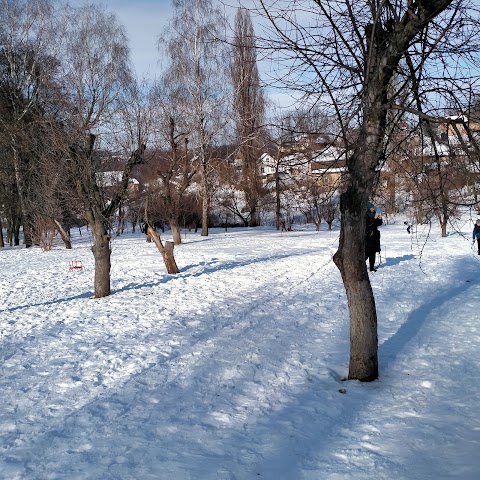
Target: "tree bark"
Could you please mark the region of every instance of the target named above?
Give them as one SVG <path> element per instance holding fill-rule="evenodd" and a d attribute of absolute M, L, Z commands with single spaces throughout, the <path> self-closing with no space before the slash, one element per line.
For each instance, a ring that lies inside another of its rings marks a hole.
<path fill-rule="evenodd" d="M 169 221 L 170 227 L 172 231 L 173 243 L 176 245 L 180 245 L 182 242 L 181 236 L 181 232 L 180 228 L 176 219 L 171 218 Z"/>
<path fill-rule="evenodd" d="M 174 257 L 174 243 L 172 242 L 167 241 L 165 245 L 165 249 L 163 255 L 164 262 L 166 266 L 167 270 L 167 272 L 171 274 L 175 274 L 180 273 Z"/>
<path fill-rule="evenodd" d="M 94 256 L 95 267 L 94 284 L 94 294 L 95 298 L 101 298 L 110 295 L 111 291 L 110 282 L 111 256 L 110 237 L 104 224 L 100 221 L 96 221 L 93 227 L 94 231 L 93 234 L 94 243 L 91 248 Z"/>
<path fill-rule="evenodd" d="M 275 177 L 275 187 L 276 215 L 276 231 L 280 230 L 281 220 L 281 209 L 280 188 L 280 184 L 279 167 L 278 160 L 276 164 Z"/>
<path fill-rule="evenodd" d="M 350 358 L 348 378 L 363 381 L 372 381 L 378 377 L 378 354 L 377 321 L 375 302 L 365 263 L 365 211 L 363 206 L 367 204 L 368 194 L 354 191 L 351 189 L 341 196 L 341 210 L 342 214 L 339 249 L 334 256 L 334 261 L 340 271 L 346 292 L 350 316 Z"/>
<path fill-rule="evenodd" d="M 202 186 L 202 227 L 201 236 L 208 236 L 208 222 L 209 208 L 209 204 L 208 187 L 206 183 L 207 179 L 203 180 L 204 184 Z"/>
<path fill-rule="evenodd" d="M 15 139 L 11 139 L 14 146 L 12 147 L 13 153 L 13 158 L 15 177 L 17 189 L 22 215 L 23 230 L 24 236 L 24 242 L 27 249 L 33 245 L 31 234 L 31 227 L 29 223 L 29 211 L 27 208 L 27 204 L 25 196 L 24 179 L 21 170 L 20 162 L 21 162 L 18 150 L 15 145 Z"/>
<path fill-rule="evenodd" d="M 64 242 L 66 249 L 72 249 L 72 246 L 70 234 L 68 232 L 58 220 L 54 219 L 54 221 L 58 228 L 63 242 Z"/>
<path fill-rule="evenodd" d="M 175 260 L 173 251 L 174 249 L 174 242 L 166 242 L 166 245 L 164 246 L 160 238 L 160 236 L 149 224 L 146 230 L 146 234 L 151 238 L 152 238 L 159 251 L 162 255 L 165 265 L 167 269 L 167 273 L 172 274 L 176 274 L 181 272 L 179 270 Z"/>

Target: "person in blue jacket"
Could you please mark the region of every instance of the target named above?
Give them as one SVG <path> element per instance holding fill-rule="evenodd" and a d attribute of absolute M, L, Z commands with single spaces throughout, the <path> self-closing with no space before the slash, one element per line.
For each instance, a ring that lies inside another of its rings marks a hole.
<path fill-rule="evenodd" d="M 377 228 L 383 224 L 380 208 L 376 211 L 374 204 L 372 202 L 368 202 L 366 216 L 365 241 L 365 260 L 369 260 L 369 269 L 374 272 L 378 269 L 375 268 L 375 260 L 376 252 L 381 252 L 380 241 L 380 232 Z"/>
<path fill-rule="evenodd" d="M 477 219 L 473 230 L 473 242 L 475 242 L 475 238 L 477 240 L 478 248 L 478 255 L 480 255 L 480 219 Z"/>

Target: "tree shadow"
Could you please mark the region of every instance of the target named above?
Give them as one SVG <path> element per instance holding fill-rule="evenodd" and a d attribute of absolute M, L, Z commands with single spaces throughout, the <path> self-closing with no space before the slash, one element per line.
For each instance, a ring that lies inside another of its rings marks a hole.
<path fill-rule="evenodd" d="M 385 266 L 392 266 L 400 264 L 401 262 L 408 261 L 415 259 L 415 255 L 411 254 L 407 255 L 405 255 L 398 257 L 389 257 L 381 263 Z"/>
<path fill-rule="evenodd" d="M 405 321 L 394 335 L 380 345 L 378 350 L 384 353 L 381 369 L 386 369 L 395 362 L 398 356 L 410 341 L 414 339 L 419 333 L 423 326 L 428 320 L 433 311 L 441 307 L 474 286 L 475 282 L 468 279 L 458 285 L 443 289 L 432 299 L 411 312 Z M 466 274 L 465 270 L 459 270 L 458 273 Z"/>
<path fill-rule="evenodd" d="M 34 304 L 22 305 L 9 308 L 0 311 L 0 313 L 11 313 L 15 312 L 19 310 L 38 307 L 45 306 L 67 303 L 71 301 L 86 298 L 94 298 L 94 292 L 90 291 L 89 292 L 85 292 L 74 296 L 42 302 Z"/>

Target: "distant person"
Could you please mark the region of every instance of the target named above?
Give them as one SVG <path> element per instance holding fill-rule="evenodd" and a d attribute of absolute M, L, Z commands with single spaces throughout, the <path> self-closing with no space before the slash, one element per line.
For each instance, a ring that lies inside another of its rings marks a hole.
<path fill-rule="evenodd" d="M 473 243 L 475 243 L 475 239 L 477 240 L 478 248 L 478 255 L 480 255 L 480 219 L 477 219 L 473 230 Z"/>
<path fill-rule="evenodd" d="M 405 221 L 404 224 L 405 225 L 407 226 L 407 230 L 406 228 L 408 234 L 414 233 L 412 231 L 413 225 L 409 222 Z"/>
<path fill-rule="evenodd" d="M 287 231 L 286 226 L 286 224 L 285 219 L 282 219 L 281 222 L 281 229 L 282 233 L 283 231 Z"/>
<path fill-rule="evenodd" d="M 375 267 L 375 260 L 376 252 L 381 252 L 380 241 L 380 232 L 377 228 L 383 224 L 381 210 L 379 207 L 376 211 L 374 204 L 372 202 L 368 202 L 366 216 L 365 241 L 365 260 L 369 260 L 369 269 L 373 272 L 378 271 Z"/>

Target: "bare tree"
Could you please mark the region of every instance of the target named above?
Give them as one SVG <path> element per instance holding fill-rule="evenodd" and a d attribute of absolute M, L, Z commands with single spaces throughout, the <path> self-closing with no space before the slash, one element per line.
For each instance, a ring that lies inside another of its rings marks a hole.
<path fill-rule="evenodd" d="M 192 168 L 191 158 L 188 151 L 188 138 L 184 133 L 178 132 L 174 117 L 169 117 L 169 124 L 165 133 L 168 137 L 168 151 L 163 154 L 159 154 L 161 158 L 158 166 L 156 169 L 159 196 L 161 200 L 160 208 L 172 231 L 173 240 L 175 245 L 181 244 L 181 222 L 182 214 L 186 213 L 184 209 L 184 200 L 196 171 Z"/>
<path fill-rule="evenodd" d="M 322 217 L 328 225 L 328 229 L 330 230 L 332 229 L 332 225 L 335 219 L 338 218 L 340 213 L 338 197 L 332 196 L 323 203 L 321 207 Z"/>
<path fill-rule="evenodd" d="M 228 159 L 218 163 L 215 171 L 216 183 L 214 201 L 219 211 L 225 225 L 234 225 L 239 218 L 244 227 L 250 225 L 250 218 L 251 210 L 246 206 L 245 197 L 245 193 L 239 188 L 243 174 L 241 166 L 234 153 Z"/>
<path fill-rule="evenodd" d="M 63 149 L 56 150 L 59 145 L 59 138 L 65 138 L 59 127 L 51 124 L 39 129 L 36 133 L 39 138 L 35 144 L 35 148 L 30 155 L 30 160 L 35 159 L 35 168 L 29 179 L 29 199 L 32 204 L 32 222 L 31 226 L 33 238 L 38 245 L 38 238 L 48 238 L 52 232 L 59 233 L 64 244 L 67 249 L 72 249 L 69 226 L 75 215 L 71 196 L 66 190 L 67 185 L 72 186 L 72 183 L 68 184 L 68 172 L 63 168 L 64 162 Z M 53 238 L 49 248 L 43 250 L 49 250 L 53 244 Z M 31 137 L 31 143 L 34 136 L 33 131 Z"/>
<path fill-rule="evenodd" d="M 233 110 L 235 121 L 237 141 L 239 145 L 239 154 L 242 161 L 242 169 L 243 179 L 241 186 L 244 191 L 249 212 L 249 226 L 259 226 L 258 207 L 261 190 L 261 182 L 259 172 L 259 166 L 262 142 L 262 128 L 265 111 L 265 100 L 262 89 L 257 64 L 254 30 L 249 11 L 244 8 L 239 8 L 235 16 L 233 49 L 233 57 L 231 67 L 231 72 L 233 88 Z"/>
<path fill-rule="evenodd" d="M 211 147 L 225 122 L 226 93 L 228 88 L 227 75 L 228 60 L 226 44 L 220 40 L 224 37 L 226 21 L 222 11 L 214 6 L 211 0 L 173 0 L 174 14 L 170 27 L 166 29 L 160 37 L 159 48 L 165 48 L 170 62 L 167 72 L 171 86 L 176 83 L 178 104 L 183 110 L 184 122 L 175 121 L 189 132 L 190 146 L 199 166 L 198 170 L 201 178 L 202 216 L 202 235 L 207 237 L 211 194 L 211 180 L 212 168 L 210 164 Z"/>
<path fill-rule="evenodd" d="M 15 189 L 22 215 L 25 246 L 32 246 L 31 235 L 32 205 L 28 197 L 29 182 L 28 174 L 32 166 L 28 161 L 28 145 L 33 118 L 42 107 L 42 97 L 46 87 L 50 81 L 55 62 L 53 54 L 54 33 L 58 27 L 56 14 L 51 0 L 0 0 L 0 13 L 0 128 L 4 139 L 8 139 L 8 147 L 10 151 L 15 180 Z"/>
<path fill-rule="evenodd" d="M 69 28 L 65 54 L 65 82 L 72 112 L 71 125 L 70 161 L 68 166 L 75 183 L 75 191 L 93 235 L 92 251 L 95 259 L 95 276 L 94 281 L 95 297 L 103 297 L 110 294 L 110 258 L 111 254 L 110 241 L 111 219 L 125 195 L 133 167 L 142 162 L 145 149 L 143 133 L 142 129 L 134 130 L 130 138 L 135 146 L 125 163 L 120 186 L 113 198 L 107 198 L 98 183 L 97 173 L 99 160 L 96 151 L 97 144 L 103 140 L 107 144 L 104 138 L 118 127 L 118 118 L 126 86 L 133 81 L 129 74 L 127 41 L 124 31 L 114 16 L 92 6 L 69 11 Z"/>
<path fill-rule="evenodd" d="M 2 141 L 4 137 L 0 135 L 0 214 L 5 221 L 6 233 L 6 244 L 18 246 L 20 243 L 20 238 L 19 234 L 22 218 L 22 213 L 19 207 L 18 195 L 16 187 L 15 175 L 12 160 L 11 150 L 8 145 L 4 145 Z"/>
<path fill-rule="evenodd" d="M 348 187 L 341 197 L 341 227 L 339 248 L 333 259 L 340 271 L 347 295 L 350 314 L 350 353 L 349 378 L 370 382 L 378 377 L 377 316 L 374 297 L 365 265 L 364 249 L 365 213 L 368 200 L 374 192 L 378 178 L 378 171 L 388 152 L 386 148 L 388 111 L 406 111 L 422 116 L 427 112 L 405 103 L 404 90 L 412 85 L 412 72 L 404 65 L 408 58 L 414 63 L 415 81 L 430 84 L 421 91 L 426 95 L 424 104 L 433 99 L 440 106 L 446 95 L 460 95 L 467 84 L 475 81 L 469 70 L 472 62 L 478 62 L 478 10 L 470 1 L 428 0 L 387 2 L 383 0 L 292 1 L 282 4 L 259 0 L 260 10 L 270 22 L 273 34 L 268 47 L 274 47 L 277 57 L 285 52 L 284 60 L 290 69 L 284 78 L 290 86 L 301 92 L 305 99 L 335 112 L 347 153 Z M 432 119 L 439 115 L 432 102 L 428 102 Z M 446 66 L 438 77 L 431 64 Z"/>

